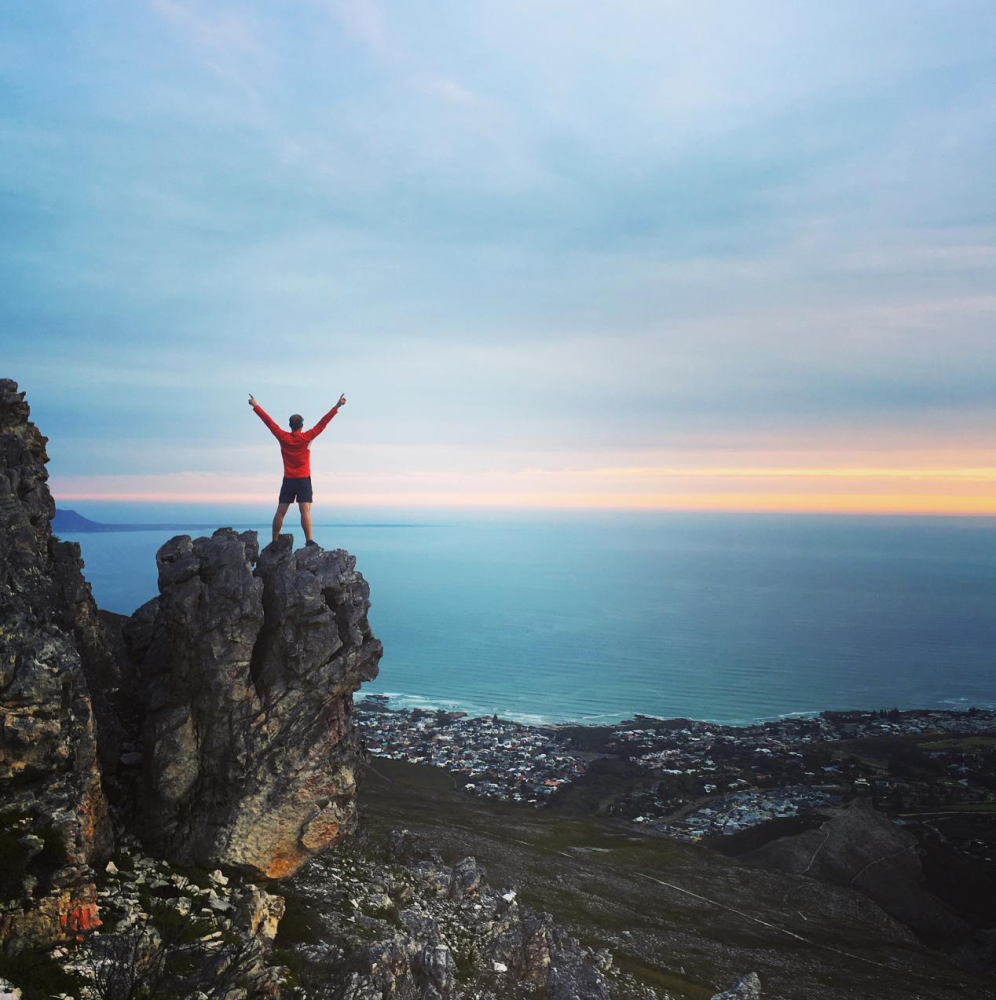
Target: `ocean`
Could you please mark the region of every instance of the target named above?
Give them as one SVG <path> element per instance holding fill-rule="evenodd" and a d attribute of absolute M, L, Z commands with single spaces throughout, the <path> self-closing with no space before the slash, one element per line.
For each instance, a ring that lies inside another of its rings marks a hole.
<path fill-rule="evenodd" d="M 532 723 L 563 721 L 610 722 L 640 714 L 739 723 L 828 709 L 992 706 L 996 701 L 996 519 L 788 516 L 676 513 L 504 520 L 446 518 L 408 523 L 316 526 L 315 539 L 326 548 L 343 547 L 354 553 L 372 591 L 371 625 L 386 647 L 379 678 L 362 691 L 389 694 L 393 707 L 434 706 L 513 718 Z M 61 534 L 79 540 L 97 604 L 125 615 L 156 594 L 155 551 L 173 534 L 207 534 L 210 530 L 168 530 Z M 252 525 L 267 539 L 269 524 Z"/>

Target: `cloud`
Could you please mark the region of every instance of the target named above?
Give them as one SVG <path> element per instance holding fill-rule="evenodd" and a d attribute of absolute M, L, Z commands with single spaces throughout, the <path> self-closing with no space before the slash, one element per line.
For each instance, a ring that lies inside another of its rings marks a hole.
<path fill-rule="evenodd" d="M 363 42 L 374 54 L 381 58 L 392 59 L 397 56 L 397 52 L 387 40 L 383 15 L 376 0 L 334 0 L 332 8 L 342 23 L 352 36 Z"/>
<path fill-rule="evenodd" d="M 233 5 L 157 0 L 148 5 L 113 4 L 97 19 L 66 5 L 46 19 L 21 6 L 10 17 L 0 58 L 4 156 L 0 161 L 0 226 L 16 236 L 0 247 L 0 335 L 11 374 L 25 382 L 68 475 L 100 467 L 147 472 L 153 455 L 177 468 L 225 466 L 247 439 L 243 395 L 252 390 L 281 412 L 321 410 L 327 394 L 349 389 L 355 404 L 340 445 L 369 451 L 406 483 L 413 453 L 429 475 L 463 464 L 481 478 L 498 469 L 530 497 L 544 490 L 510 471 L 507 455 L 581 456 L 574 469 L 673 468 L 668 450 L 699 454 L 694 469 L 747 467 L 706 451 L 767 452 L 757 468 L 802 467 L 807 447 L 835 455 L 813 468 L 884 468 L 843 454 L 973 447 L 992 436 L 996 366 L 991 350 L 996 243 L 990 188 L 996 164 L 992 5 L 926 3 L 916 19 L 862 5 L 582 3 L 571 9 L 517 0 L 499 5 L 441 1 L 428 18 L 420 7 L 363 2 Z M 933 456 L 896 467 L 949 468 Z"/>
<path fill-rule="evenodd" d="M 246 18 L 235 13 L 228 11 L 213 15 L 206 14 L 193 4 L 186 4 L 173 0 L 150 0 L 151 9 L 179 29 L 195 44 L 204 49 L 231 51 L 242 53 L 261 54 L 265 50 Z"/>
<path fill-rule="evenodd" d="M 423 77 L 417 78 L 422 89 L 429 93 L 437 95 L 447 102 L 456 105 L 473 106 L 479 104 L 479 98 L 466 87 L 459 82 L 449 77 L 430 74 Z"/>
<path fill-rule="evenodd" d="M 462 106 L 479 105 L 480 99 L 464 83 L 434 66 L 435 60 L 428 60 L 412 51 L 396 33 L 389 33 L 383 12 L 376 0 L 333 0 L 331 9 L 351 37 L 357 39 L 386 71 L 396 77 L 399 86 L 440 100 L 446 104 Z"/>

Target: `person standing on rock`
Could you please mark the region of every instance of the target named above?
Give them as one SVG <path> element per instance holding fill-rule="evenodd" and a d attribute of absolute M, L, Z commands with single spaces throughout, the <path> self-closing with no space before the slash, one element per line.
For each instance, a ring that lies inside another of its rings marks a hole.
<path fill-rule="evenodd" d="M 319 435 L 346 402 L 346 397 L 342 395 L 335 406 L 310 430 L 302 431 L 304 421 L 302 415 L 294 414 L 289 418 L 290 432 L 281 429 L 250 395 L 248 400 L 249 404 L 279 442 L 284 466 L 284 476 L 272 525 L 272 540 L 276 541 L 291 503 L 298 502 L 302 526 L 308 547 L 316 545 L 312 537 L 311 505 L 313 501 L 313 492 L 310 467 L 310 442 Z"/>

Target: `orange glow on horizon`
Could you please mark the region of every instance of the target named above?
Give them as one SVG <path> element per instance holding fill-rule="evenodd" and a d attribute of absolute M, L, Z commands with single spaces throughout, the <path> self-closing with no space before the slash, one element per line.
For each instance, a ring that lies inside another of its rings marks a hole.
<path fill-rule="evenodd" d="M 630 464 L 612 461 L 624 455 L 603 454 L 586 466 L 582 455 L 568 453 L 497 455 L 482 468 L 469 464 L 475 456 L 385 455 L 366 467 L 357 461 L 340 470 L 315 476 L 316 509 L 356 508 L 487 509 L 590 511 L 673 511 L 996 516 L 996 466 L 985 464 L 991 456 L 969 451 L 863 454 L 864 464 L 855 464 L 852 455 L 755 453 L 750 458 L 726 456 L 661 452 L 628 453 Z M 84 476 L 53 481 L 52 487 L 61 504 L 75 501 L 275 506 L 279 479 L 269 474 L 201 473 L 182 471 L 171 474 Z"/>
<path fill-rule="evenodd" d="M 771 479 L 795 478 L 802 479 L 827 479 L 886 480 L 905 479 L 917 481 L 936 480 L 955 482 L 996 482 L 996 467 L 949 468 L 853 467 L 675 467 L 649 468 L 600 468 L 573 472 L 574 475 L 641 478 L 696 478 Z"/>
<path fill-rule="evenodd" d="M 332 499 L 318 501 L 315 508 L 385 507 L 551 510 L 662 511 L 749 513 L 968 516 L 996 516 L 996 496 L 839 493 L 596 493 L 590 494 L 544 493 L 474 494 L 430 493 L 408 494 L 365 493 L 345 494 L 340 492 Z M 155 492 L 69 492 L 55 494 L 59 502 L 85 501 L 146 503 L 275 505 L 273 493 L 218 492 L 212 493 Z"/>

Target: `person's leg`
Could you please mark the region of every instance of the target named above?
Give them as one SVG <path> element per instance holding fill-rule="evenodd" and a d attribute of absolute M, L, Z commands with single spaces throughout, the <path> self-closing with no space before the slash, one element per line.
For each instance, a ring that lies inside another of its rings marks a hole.
<path fill-rule="evenodd" d="M 300 502 L 299 507 L 300 511 L 302 528 L 304 532 L 306 543 L 312 541 L 312 530 L 311 503 L 307 502 Z"/>
<path fill-rule="evenodd" d="M 302 528 L 304 532 L 306 543 L 312 541 L 312 530 L 311 503 L 307 502 L 300 502 L 299 507 L 300 511 Z"/>
<path fill-rule="evenodd" d="M 290 503 L 280 502 L 275 513 L 272 524 L 272 541 L 276 541 L 279 535 L 286 514 L 290 506 Z"/>

